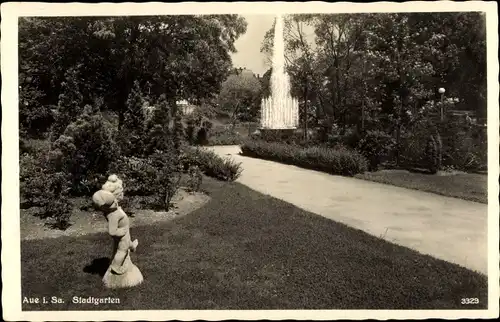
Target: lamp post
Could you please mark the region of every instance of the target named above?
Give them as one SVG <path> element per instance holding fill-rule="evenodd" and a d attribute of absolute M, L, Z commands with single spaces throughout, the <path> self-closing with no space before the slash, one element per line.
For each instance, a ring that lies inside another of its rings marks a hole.
<path fill-rule="evenodd" d="M 441 94 L 441 105 L 440 109 L 441 115 L 441 121 L 445 120 L 444 119 L 444 97 L 445 89 L 443 88 L 439 88 L 438 92 Z"/>

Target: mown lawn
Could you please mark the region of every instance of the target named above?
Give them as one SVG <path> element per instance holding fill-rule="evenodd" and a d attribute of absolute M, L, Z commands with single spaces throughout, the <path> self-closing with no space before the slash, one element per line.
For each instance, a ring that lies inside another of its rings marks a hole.
<path fill-rule="evenodd" d="M 366 180 L 378 182 L 406 188 L 424 191 L 428 192 L 487 204 L 488 203 L 487 184 L 488 179 L 487 175 L 481 174 L 469 174 L 441 175 L 434 175 L 422 173 L 416 173 L 400 170 L 384 170 L 382 171 L 360 174 L 356 175 L 355 177 Z"/>
<path fill-rule="evenodd" d="M 23 310 L 56 310 L 191 309 L 450 309 L 455 308 L 470 309 L 487 308 L 487 277 L 466 269 L 390 243 L 322 217 L 301 210 L 289 204 L 251 190 L 237 183 L 224 183 L 205 178 L 204 187 L 212 198 L 205 206 L 188 215 L 160 225 L 133 227 L 131 236 L 140 240 L 139 248 L 133 259 L 144 275 L 146 281 L 138 287 L 124 290 L 108 290 L 102 287 L 100 274 L 111 250 L 110 237 L 103 233 L 74 238 L 68 237 L 22 242 L 22 294 L 29 297 L 60 296 L 66 303 L 58 305 L 24 305 Z M 73 296 L 118 297 L 122 303 L 96 306 L 70 303 Z M 480 305 L 461 306 L 460 299 L 478 297 Z"/>

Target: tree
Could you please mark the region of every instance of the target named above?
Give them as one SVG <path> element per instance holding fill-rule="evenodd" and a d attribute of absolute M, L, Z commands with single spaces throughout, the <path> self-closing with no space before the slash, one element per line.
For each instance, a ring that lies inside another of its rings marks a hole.
<path fill-rule="evenodd" d="M 261 99 L 261 84 L 257 78 L 251 73 L 245 73 L 245 72 L 238 75 L 231 75 L 224 81 L 219 97 L 219 103 L 222 108 L 223 109 L 231 113 L 231 117 L 233 124 L 238 120 L 243 121 L 252 121 L 256 119 L 259 114 L 259 111 Z"/>
<path fill-rule="evenodd" d="M 136 81 L 127 101 L 126 106 L 127 108 L 124 114 L 124 125 L 118 138 L 122 154 L 128 156 L 134 156 L 142 155 L 144 151 L 144 144 L 143 146 L 145 132 L 146 120 L 146 112 L 144 109 L 145 102 L 139 83 Z"/>
<path fill-rule="evenodd" d="M 476 12 L 444 13 L 426 13 L 428 14 L 416 13 L 411 16 L 415 32 L 419 33 L 421 40 L 431 42 L 432 49 L 428 51 L 427 58 L 433 65 L 436 71 L 435 82 L 446 89 L 448 97 L 460 97 L 461 103 L 457 108 L 464 108 L 470 110 L 474 110 L 479 117 L 486 117 L 486 25 L 484 13 Z"/>
<path fill-rule="evenodd" d="M 88 105 L 78 117 L 76 121 L 72 122 L 67 126 L 62 135 L 52 143 L 49 153 L 49 166 L 55 174 L 59 172 L 66 174 L 70 186 L 73 192 L 77 194 L 88 194 L 95 190 L 107 172 L 111 163 L 119 154 L 118 148 L 115 144 L 114 136 L 115 134 L 110 125 L 103 117 L 100 112 Z"/>
<path fill-rule="evenodd" d="M 61 83 L 61 89 L 55 115 L 55 122 L 52 130 L 52 134 L 54 139 L 59 137 L 70 123 L 76 120 L 78 115 L 82 112 L 84 99 L 79 87 L 78 77 L 79 78 L 78 72 L 74 69 L 69 69 L 66 74 L 65 81 Z"/>

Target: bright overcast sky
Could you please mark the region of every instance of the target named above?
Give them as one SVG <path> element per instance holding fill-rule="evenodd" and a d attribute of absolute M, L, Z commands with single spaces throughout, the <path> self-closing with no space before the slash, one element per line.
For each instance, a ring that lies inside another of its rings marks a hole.
<path fill-rule="evenodd" d="M 267 66 L 268 61 L 265 54 L 261 53 L 260 50 L 265 34 L 273 26 L 275 15 L 242 15 L 247 21 L 247 32 L 239 37 L 235 43 L 235 46 L 238 52 L 231 55 L 234 67 L 240 68 L 240 67 L 249 69 L 253 71 L 253 73 L 263 75 L 268 70 L 270 66 Z M 305 38 L 311 41 L 314 39 L 314 33 L 312 27 L 305 27 L 304 30 Z"/>
<path fill-rule="evenodd" d="M 251 70 L 256 74 L 264 74 L 267 70 L 265 55 L 259 51 L 265 34 L 272 26 L 274 21 L 274 15 L 243 15 L 248 24 L 246 33 L 240 36 L 240 38 L 234 43 L 238 53 L 232 54 L 233 65 L 236 67 L 245 67 Z"/>

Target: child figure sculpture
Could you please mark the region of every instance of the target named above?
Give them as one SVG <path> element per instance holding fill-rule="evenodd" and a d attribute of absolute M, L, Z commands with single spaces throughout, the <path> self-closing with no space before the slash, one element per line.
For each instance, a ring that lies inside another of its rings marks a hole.
<path fill-rule="evenodd" d="M 138 239 L 132 241 L 129 230 L 130 226 L 129 219 L 125 212 L 118 205 L 118 199 L 114 192 L 123 198 L 123 191 L 121 181 L 115 176 L 110 176 L 110 179 L 117 179 L 115 180 L 110 180 L 104 185 L 102 190 L 97 191 L 93 196 L 93 202 L 96 208 L 102 212 L 108 222 L 108 232 L 111 236 L 113 240 L 113 255 L 110 265 L 103 278 L 103 281 L 106 287 L 111 288 L 131 287 L 139 284 L 143 281 L 143 277 L 140 271 L 132 262 L 130 258 L 130 252 L 135 252 L 138 245 Z"/>
<path fill-rule="evenodd" d="M 107 182 L 103 185 L 101 189 L 107 191 L 111 192 L 114 195 L 118 202 L 120 202 L 123 198 L 123 182 L 117 176 L 113 174 L 108 177 Z"/>

